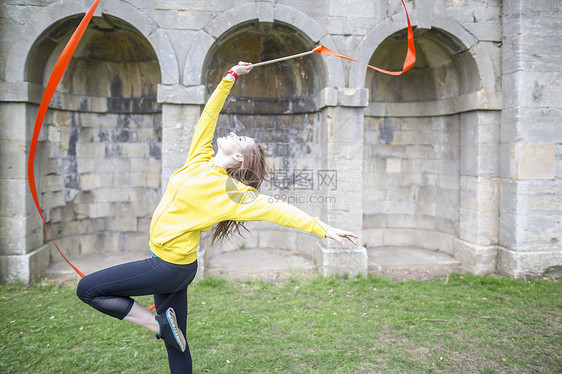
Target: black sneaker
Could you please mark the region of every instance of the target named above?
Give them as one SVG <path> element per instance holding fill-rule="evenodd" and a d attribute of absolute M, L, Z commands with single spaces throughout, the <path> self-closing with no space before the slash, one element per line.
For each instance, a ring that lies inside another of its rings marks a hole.
<path fill-rule="evenodd" d="M 185 338 L 183 334 L 179 328 L 174 310 L 172 308 L 168 308 L 166 312 L 162 314 L 154 316 L 159 325 L 159 331 L 156 335 L 156 339 L 163 339 L 166 343 L 171 345 L 175 348 L 182 352 L 184 352 L 186 348 L 186 342 Z"/>

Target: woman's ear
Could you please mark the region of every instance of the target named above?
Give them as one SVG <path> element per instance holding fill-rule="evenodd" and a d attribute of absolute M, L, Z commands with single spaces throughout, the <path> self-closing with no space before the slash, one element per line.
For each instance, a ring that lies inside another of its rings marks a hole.
<path fill-rule="evenodd" d="M 242 162 L 244 158 L 245 157 L 241 154 L 240 154 L 237 153 L 232 156 L 235 161 Z"/>

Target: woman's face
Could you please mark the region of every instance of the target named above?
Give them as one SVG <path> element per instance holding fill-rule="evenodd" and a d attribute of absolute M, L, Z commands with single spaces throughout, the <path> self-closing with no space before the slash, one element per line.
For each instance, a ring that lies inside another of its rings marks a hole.
<path fill-rule="evenodd" d="M 223 137 L 217 139 L 217 144 L 219 149 L 223 154 L 227 156 L 242 155 L 245 150 L 249 148 L 255 144 L 253 139 L 245 136 L 239 136 L 231 131 L 229 134 Z"/>

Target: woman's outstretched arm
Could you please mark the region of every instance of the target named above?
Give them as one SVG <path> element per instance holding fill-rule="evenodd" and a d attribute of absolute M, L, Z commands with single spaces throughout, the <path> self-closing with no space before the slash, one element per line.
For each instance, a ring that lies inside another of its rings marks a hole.
<path fill-rule="evenodd" d="M 275 199 L 271 196 L 260 194 L 253 189 L 250 189 L 240 195 L 232 194 L 231 199 L 236 201 L 237 208 L 232 219 L 238 221 L 266 221 L 312 233 L 316 235 L 334 240 L 341 245 L 345 244 L 344 238 L 356 245 L 357 243 L 355 240 L 358 236 L 354 233 L 330 226 L 321 221 L 318 217 L 312 217 L 295 206 L 283 201 Z"/>
<path fill-rule="evenodd" d="M 253 66 L 249 63 L 241 62 L 239 64 L 232 67 L 219 84 L 209 99 L 201 115 L 195 130 L 187 158 L 186 163 L 197 161 L 208 161 L 214 154 L 212 143 L 219 114 L 223 107 L 227 97 L 236 79 L 235 74 L 238 76 L 246 74 L 250 72 Z"/>

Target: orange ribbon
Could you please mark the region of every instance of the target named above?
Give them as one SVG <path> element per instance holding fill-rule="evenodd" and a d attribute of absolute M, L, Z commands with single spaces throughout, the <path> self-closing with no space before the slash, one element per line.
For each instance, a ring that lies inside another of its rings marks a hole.
<path fill-rule="evenodd" d="M 41 210 L 37 193 L 34 172 L 34 162 L 39 134 L 50 102 L 69 62 L 83 34 L 89 23 L 100 0 L 95 0 L 75 31 L 59 57 L 50 76 L 40 104 L 39 110 L 36 119 L 29 152 L 28 165 L 28 180 L 31 193 L 34 203 L 45 226 L 48 234 L 56 248 L 67 263 L 82 277 L 85 275 L 73 265 L 64 255 L 58 246 L 50 232 Z"/>
<path fill-rule="evenodd" d="M 416 54 L 415 50 L 413 32 L 407 10 L 405 4 L 403 0 L 401 0 L 402 4 L 403 4 L 406 15 L 408 27 L 407 33 L 408 47 L 407 52 L 403 66 L 401 71 L 390 71 L 380 68 L 366 64 L 360 61 L 355 60 L 337 53 L 321 45 L 312 51 L 314 53 L 319 53 L 324 54 L 331 55 L 352 61 L 360 63 L 370 68 L 385 74 L 397 76 L 402 74 L 407 71 L 415 64 L 416 58 Z"/>

